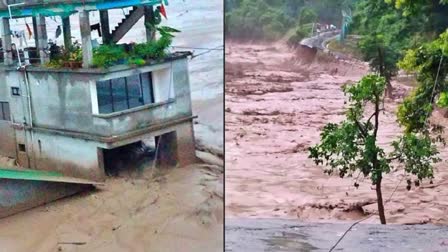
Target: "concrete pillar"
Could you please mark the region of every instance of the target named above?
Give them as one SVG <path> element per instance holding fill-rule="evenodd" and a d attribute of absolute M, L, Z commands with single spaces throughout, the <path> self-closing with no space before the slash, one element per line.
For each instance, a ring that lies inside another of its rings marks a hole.
<path fill-rule="evenodd" d="M 146 34 L 147 40 L 148 42 L 154 40 L 155 40 L 155 34 L 156 34 L 155 30 L 148 26 L 146 24 L 151 23 L 153 23 L 154 19 L 154 11 L 152 6 L 145 6 L 145 18 L 144 22 L 145 22 Z"/>
<path fill-rule="evenodd" d="M 37 18 L 35 17 L 33 17 L 33 33 L 34 41 L 36 45 L 37 53 L 36 51 L 36 55 L 39 55 L 39 50 L 37 48 L 39 48 L 39 41 L 37 39 Z"/>
<path fill-rule="evenodd" d="M 1 23 L 1 30 L 3 47 L 4 59 L 4 64 L 7 65 L 11 65 L 13 64 L 12 45 L 12 40 L 11 35 L 10 24 L 9 19 L 5 18 L 2 18 Z"/>
<path fill-rule="evenodd" d="M 83 63 L 83 68 L 88 68 L 92 66 L 93 58 L 93 48 L 91 38 L 91 31 L 89 13 L 88 11 L 81 11 L 79 13 L 80 27 L 82 43 Z"/>
<path fill-rule="evenodd" d="M 157 137 L 156 138 L 156 146 L 158 145 L 159 147 L 157 161 L 157 166 L 160 167 L 171 167 L 176 166 L 177 162 L 178 164 L 177 141 L 176 132 L 174 131 L 175 132 L 170 132 Z"/>
<path fill-rule="evenodd" d="M 36 18 L 37 34 L 38 50 L 41 64 L 45 64 L 45 63 L 49 62 L 49 55 L 45 52 L 48 47 L 48 41 L 45 17 L 39 14 Z"/>
<path fill-rule="evenodd" d="M 172 166 L 177 163 L 180 167 L 184 167 L 193 164 L 197 161 L 195 150 L 195 142 L 194 137 L 193 126 L 192 122 L 186 122 L 176 126 L 176 131 L 167 133 L 160 136 L 156 137 L 156 146 L 160 140 L 159 146 L 158 161 L 157 166 Z"/>
<path fill-rule="evenodd" d="M 112 40 L 111 33 L 110 34 L 109 19 L 108 10 L 100 10 L 100 17 L 101 31 L 103 42 L 103 44 L 110 44 Z"/>
<path fill-rule="evenodd" d="M 193 122 L 186 122 L 178 127 L 176 131 L 178 155 L 179 164 L 181 167 L 193 164 L 197 161 L 196 152 L 195 153 L 196 148 L 195 141 L 193 126 Z"/>
<path fill-rule="evenodd" d="M 72 45 L 71 36 L 72 38 L 71 32 L 70 17 L 68 16 L 62 18 L 63 33 L 64 41 L 64 47 L 67 49 L 71 47 Z"/>

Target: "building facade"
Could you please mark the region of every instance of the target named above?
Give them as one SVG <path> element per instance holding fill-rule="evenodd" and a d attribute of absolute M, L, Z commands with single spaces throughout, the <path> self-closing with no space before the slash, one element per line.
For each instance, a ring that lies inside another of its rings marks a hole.
<path fill-rule="evenodd" d="M 170 54 L 163 60 L 137 67 L 119 65 L 106 69 L 90 68 L 91 45 L 84 45 L 91 42 L 88 34 L 81 32 L 83 36 L 83 53 L 85 65 L 79 69 L 52 69 L 39 65 L 17 66 L 17 62 L 8 59 L 9 53 L 6 49 L 10 43 L 3 32 L 4 63 L 0 68 L 0 155 L 14 158 L 20 166 L 38 170 L 58 171 L 68 176 L 100 181 L 104 180 L 107 168 L 105 157 L 108 151 L 155 137 L 160 150 L 160 156 L 173 160 L 180 166 L 187 165 L 195 161 L 195 149 L 188 65 L 189 52 L 179 52 Z M 6 31 L 10 28 L 3 16 L 2 30 Z M 90 24 L 81 22 L 81 28 Z"/>

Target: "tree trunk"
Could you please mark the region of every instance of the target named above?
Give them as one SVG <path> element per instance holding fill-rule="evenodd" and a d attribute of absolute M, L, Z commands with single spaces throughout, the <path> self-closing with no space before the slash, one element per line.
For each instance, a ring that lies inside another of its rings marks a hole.
<path fill-rule="evenodd" d="M 386 224 L 386 220 L 385 216 L 384 207 L 381 188 L 382 176 L 382 171 L 380 171 L 379 175 L 378 173 L 378 178 L 376 182 L 376 190 L 377 198 L 378 210 L 380 218 L 381 224 Z M 377 95 L 375 98 L 375 122 L 373 135 L 376 146 L 376 142 L 379 126 L 379 117 L 380 107 L 379 109 L 380 101 L 380 97 Z M 378 153 L 375 153 L 374 157 L 372 161 L 373 165 L 373 170 L 374 172 L 378 172 L 379 168 L 378 161 Z"/>
<path fill-rule="evenodd" d="M 376 188 L 377 200 L 378 210 L 381 223 L 382 224 L 386 224 L 386 221 L 384 207 L 383 201 L 381 188 L 381 184 L 382 178 L 379 178 L 376 184 Z"/>
<path fill-rule="evenodd" d="M 379 74 L 386 79 L 386 96 L 390 98 L 392 98 L 392 95 L 393 87 L 392 87 L 390 78 L 387 76 L 385 67 L 386 69 L 384 58 L 384 53 L 382 48 L 380 47 L 378 47 L 378 51 L 379 69 Z"/>
<path fill-rule="evenodd" d="M 389 98 L 393 98 L 393 88 L 390 80 L 388 79 L 386 79 L 386 85 L 387 83 L 386 90 L 386 96 Z"/>

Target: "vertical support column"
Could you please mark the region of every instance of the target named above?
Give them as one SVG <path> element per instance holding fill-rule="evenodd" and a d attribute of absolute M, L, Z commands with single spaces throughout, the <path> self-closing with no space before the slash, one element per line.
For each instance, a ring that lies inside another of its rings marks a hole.
<path fill-rule="evenodd" d="M 35 46 L 37 50 L 36 55 L 39 55 L 38 48 L 39 48 L 38 44 L 37 27 L 37 19 L 34 15 L 32 18 L 33 31 L 33 35 L 35 42 Z"/>
<path fill-rule="evenodd" d="M 84 10 L 79 13 L 80 24 L 80 28 L 82 41 L 83 65 L 83 68 L 88 68 L 92 66 L 93 58 L 93 48 L 91 38 L 91 29 L 90 25 L 89 12 Z"/>
<path fill-rule="evenodd" d="M 41 15 L 38 15 L 36 19 L 37 27 L 37 34 L 38 48 L 41 64 L 45 64 L 45 63 L 49 62 L 49 55 L 45 52 L 48 47 L 48 41 L 45 17 Z"/>
<path fill-rule="evenodd" d="M 103 44 L 110 44 L 112 40 L 110 30 L 109 23 L 109 19 L 108 10 L 101 10 L 99 11 L 100 15 L 101 33 L 102 34 Z"/>
<path fill-rule="evenodd" d="M 148 42 L 155 40 L 155 30 L 148 26 L 147 24 L 149 23 L 153 23 L 154 21 L 154 13 L 153 6 L 145 6 L 145 21 L 144 19 L 145 24 L 147 41 Z"/>
<path fill-rule="evenodd" d="M 1 21 L 1 26 L 2 40 L 3 46 L 4 60 L 4 64 L 7 65 L 11 65 L 13 64 L 12 45 L 12 40 L 11 36 L 10 23 L 8 18 L 2 18 Z"/>
<path fill-rule="evenodd" d="M 63 33 L 64 41 L 64 45 L 65 49 L 69 49 L 72 45 L 71 37 L 72 37 L 71 33 L 70 16 L 66 16 L 68 17 L 62 17 Z"/>
<path fill-rule="evenodd" d="M 175 132 L 166 133 L 160 136 L 156 136 L 156 146 L 158 146 L 159 147 L 157 159 L 157 166 L 164 167 L 169 167 L 176 166 L 176 165 L 179 161 L 178 155 L 177 136 L 176 132 L 174 131 Z"/>

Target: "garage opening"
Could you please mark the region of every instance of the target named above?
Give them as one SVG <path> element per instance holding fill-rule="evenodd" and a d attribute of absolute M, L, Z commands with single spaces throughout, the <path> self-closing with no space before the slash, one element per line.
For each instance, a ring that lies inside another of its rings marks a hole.
<path fill-rule="evenodd" d="M 176 132 L 170 132 L 159 136 L 145 139 L 140 141 L 112 149 L 101 149 L 101 151 L 105 173 L 109 176 L 124 176 L 136 174 L 153 167 L 156 161 L 156 168 L 164 168 L 176 166 L 178 162 L 177 147 L 177 139 Z"/>

